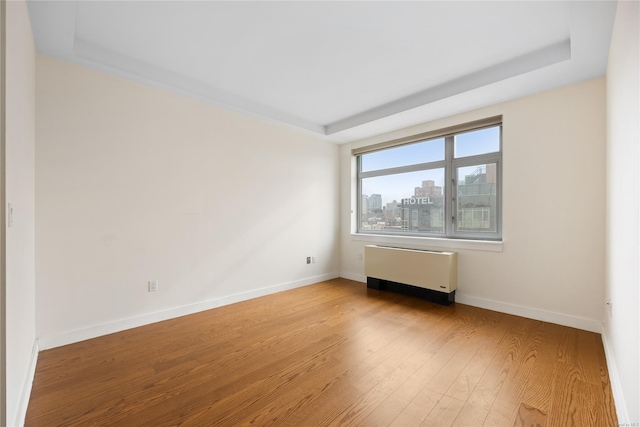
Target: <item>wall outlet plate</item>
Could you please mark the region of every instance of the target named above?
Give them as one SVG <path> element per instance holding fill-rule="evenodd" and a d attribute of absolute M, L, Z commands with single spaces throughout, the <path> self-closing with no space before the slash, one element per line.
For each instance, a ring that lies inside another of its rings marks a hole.
<path fill-rule="evenodd" d="M 150 292 L 154 292 L 158 291 L 158 280 L 152 280 L 148 282 L 148 291 Z"/>

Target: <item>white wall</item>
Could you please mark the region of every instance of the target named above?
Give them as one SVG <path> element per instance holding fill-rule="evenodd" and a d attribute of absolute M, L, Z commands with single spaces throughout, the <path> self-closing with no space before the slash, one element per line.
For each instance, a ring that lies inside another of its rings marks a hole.
<path fill-rule="evenodd" d="M 622 1 L 618 3 L 607 70 L 607 254 L 606 297 L 612 299 L 612 311 L 605 314 L 604 333 L 609 367 L 620 423 L 640 423 L 640 347 L 640 327 L 639 323 L 640 301 L 639 289 L 640 285 L 640 205 L 639 201 L 640 185 L 639 173 L 640 165 L 640 84 L 640 46 L 639 3 Z"/>
<path fill-rule="evenodd" d="M 37 334 L 43 348 L 97 335 L 167 317 L 338 276 L 339 147 L 314 137 L 175 94 L 40 55 L 37 59 L 36 194 L 38 211 L 36 221 Z M 147 292 L 147 281 L 159 279 L 159 292 Z M 317 256 L 317 264 L 306 265 L 306 256 Z"/>
<path fill-rule="evenodd" d="M 355 180 L 350 152 L 352 148 L 501 114 L 503 118 L 503 245 L 501 252 L 459 249 L 459 271 L 457 301 L 592 330 L 600 331 L 603 313 L 605 268 L 604 264 L 605 194 L 605 80 L 600 78 L 477 110 L 343 146 L 341 150 L 341 185 L 343 206 L 355 208 L 352 188 Z M 341 276 L 363 280 L 363 262 L 358 259 L 364 245 L 375 243 L 358 240 L 351 235 L 356 216 L 343 208 L 341 240 Z M 440 248 L 437 243 L 405 242 L 404 246 Z"/>
<path fill-rule="evenodd" d="M 25 412 L 35 365 L 35 295 L 34 182 L 35 86 L 35 49 L 27 7 L 25 1 L 8 1 L 6 5 L 6 198 L 13 206 L 14 215 L 12 228 L 6 228 L 6 370 L 7 374 L 6 415 L 8 425 L 20 425 Z"/>

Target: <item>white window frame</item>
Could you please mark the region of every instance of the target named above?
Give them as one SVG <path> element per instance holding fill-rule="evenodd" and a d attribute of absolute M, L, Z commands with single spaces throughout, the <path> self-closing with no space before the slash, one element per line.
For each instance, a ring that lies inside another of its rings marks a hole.
<path fill-rule="evenodd" d="M 356 187 L 358 203 L 356 209 L 356 235 L 363 237 L 372 234 L 384 236 L 420 238 L 435 240 L 461 240 L 495 242 L 502 242 L 502 236 L 502 116 L 497 116 L 438 130 L 352 150 L 352 154 L 356 159 Z M 414 232 L 399 230 L 367 230 L 362 228 L 361 221 L 362 180 L 371 177 L 398 174 L 412 171 L 438 169 L 445 169 L 444 202 L 445 233 Z M 457 170 L 462 167 L 487 165 L 496 163 L 496 209 L 495 213 L 496 231 L 492 232 L 457 230 L 458 207 L 456 202 L 457 184 Z M 436 161 L 378 170 L 361 172 L 361 155 L 420 142 L 445 138 L 445 159 Z M 454 157 L 454 139 L 456 135 L 493 127 L 500 127 L 499 150 L 496 152 L 457 158 Z"/>

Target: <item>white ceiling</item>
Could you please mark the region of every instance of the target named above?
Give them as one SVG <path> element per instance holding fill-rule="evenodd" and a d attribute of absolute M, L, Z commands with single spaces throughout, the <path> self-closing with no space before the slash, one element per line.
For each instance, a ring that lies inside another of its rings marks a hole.
<path fill-rule="evenodd" d="M 603 75 L 605 71 L 616 3 L 611 1 L 479 1 L 463 2 L 421 1 L 405 2 L 366 1 L 348 2 L 310 1 L 289 2 L 199 1 L 28 1 L 38 52 L 184 94 L 298 128 L 337 142 L 350 141 Z"/>

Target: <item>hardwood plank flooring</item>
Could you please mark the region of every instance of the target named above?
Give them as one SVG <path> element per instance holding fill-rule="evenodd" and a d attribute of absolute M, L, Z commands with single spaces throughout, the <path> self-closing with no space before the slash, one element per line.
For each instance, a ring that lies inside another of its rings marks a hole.
<path fill-rule="evenodd" d="M 600 335 L 460 304 L 444 307 L 410 296 L 367 289 L 366 285 L 341 278 L 40 352 L 25 425 L 29 427 L 70 426 L 431 426 L 617 426 L 617 419 Z"/>

